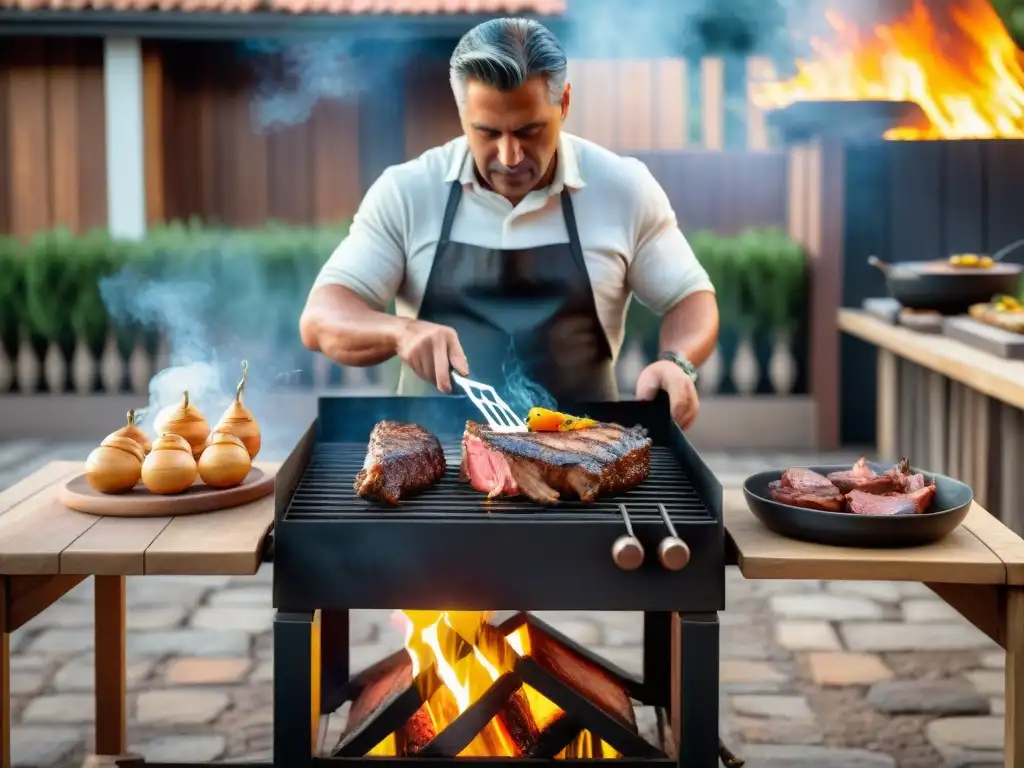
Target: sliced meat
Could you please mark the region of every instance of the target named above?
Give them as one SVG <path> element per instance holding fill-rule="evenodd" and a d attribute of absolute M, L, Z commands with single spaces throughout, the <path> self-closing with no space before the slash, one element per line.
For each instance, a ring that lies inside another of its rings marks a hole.
<path fill-rule="evenodd" d="M 811 493 L 818 491 L 830 493 L 837 490 L 828 478 L 807 468 L 790 468 L 783 472 L 779 482 L 781 487 L 794 489 L 799 491 Z"/>
<path fill-rule="evenodd" d="M 496 432 L 476 422 L 467 422 L 463 438 L 460 477 L 474 488 L 492 498 L 523 495 L 539 504 L 552 504 L 565 495 L 575 495 L 585 502 L 594 502 L 598 497 L 622 492 L 637 485 L 647 477 L 649 471 L 651 440 L 641 426 L 628 428 L 615 424 L 600 424 L 583 430 L 563 432 Z"/>
<path fill-rule="evenodd" d="M 783 504 L 825 511 L 840 512 L 844 510 L 844 498 L 838 488 L 830 484 L 826 486 L 816 486 L 804 489 L 786 485 L 785 486 L 782 480 L 769 483 L 769 493 L 772 499 Z"/>
<path fill-rule="evenodd" d="M 427 430 L 416 424 L 387 420 L 376 423 L 370 434 L 368 447 L 363 467 L 355 477 L 354 488 L 359 496 L 395 505 L 402 499 L 437 483 L 445 472 L 446 464 L 442 447 L 438 438 Z"/>
<path fill-rule="evenodd" d="M 854 514 L 887 516 L 894 515 L 921 514 L 926 510 L 934 497 L 935 489 L 934 485 L 927 485 L 911 493 L 891 493 L 884 495 L 871 494 L 855 490 L 847 494 L 849 509 Z"/>
<path fill-rule="evenodd" d="M 866 458 L 861 457 L 850 470 L 829 473 L 827 479 L 844 494 L 856 489 L 864 492 L 880 494 L 904 490 L 903 478 L 891 470 L 879 476 L 868 464 Z"/>

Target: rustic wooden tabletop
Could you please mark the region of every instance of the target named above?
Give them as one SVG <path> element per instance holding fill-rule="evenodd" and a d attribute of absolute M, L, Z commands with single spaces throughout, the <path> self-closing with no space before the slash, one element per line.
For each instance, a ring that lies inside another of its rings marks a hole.
<path fill-rule="evenodd" d="M 259 567 L 265 538 L 274 518 L 274 495 L 230 509 L 208 513 L 166 517 L 125 518 L 96 516 L 72 511 L 56 501 L 57 489 L 84 471 L 84 462 L 54 461 L 0 493 L 0 575 L 131 575 L 154 574 L 177 575 L 252 575 Z M 255 462 L 264 472 L 277 473 L 278 462 Z"/>

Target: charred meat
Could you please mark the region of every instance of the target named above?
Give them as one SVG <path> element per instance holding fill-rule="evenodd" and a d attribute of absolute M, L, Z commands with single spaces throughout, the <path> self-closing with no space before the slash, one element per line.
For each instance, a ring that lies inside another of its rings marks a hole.
<path fill-rule="evenodd" d="M 363 466 L 355 478 L 354 489 L 360 497 L 381 501 L 395 506 L 410 494 L 420 491 L 437 483 L 445 472 L 446 464 L 442 447 L 437 437 L 419 425 L 389 420 L 385 420 L 376 424 L 370 433 L 369 444 Z"/>
<path fill-rule="evenodd" d="M 920 473 L 914 474 L 906 458 L 881 474 L 869 467 L 866 458 L 861 457 L 851 469 L 831 473 L 826 477 L 806 468 L 791 468 L 782 473 L 780 479 L 769 484 L 769 493 L 772 499 L 784 504 L 825 511 L 884 516 L 922 513 L 926 511 L 934 498 L 935 486 Z"/>
<path fill-rule="evenodd" d="M 626 491 L 642 482 L 649 473 L 651 441 L 642 426 L 628 428 L 615 424 L 601 424 L 577 431 L 512 433 L 495 431 L 471 420 L 466 425 L 462 443 L 461 479 L 490 498 L 522 495 L 539 504 L 553 504 L 565 495 L 574 495 L 584 502 L 593 502 L 599 497 Z"/>
<path fill-rule="evenodd" d="M 844 499 L 840 490 L 825 477 L 811 470 L 802 468 L 795 468 L 784 471 L 779 481 L 769 483 L 769 492 L 772 498 L 780 503 L 826 511 L 838 512 L 843 511 Z"/>

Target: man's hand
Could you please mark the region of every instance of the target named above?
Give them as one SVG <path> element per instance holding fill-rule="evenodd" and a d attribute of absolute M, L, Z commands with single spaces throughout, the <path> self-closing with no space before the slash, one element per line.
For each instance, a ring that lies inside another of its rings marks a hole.
<path fill-rule="evenodd" d="M 456 332 L 453 328 L 424 321 L 410 320 L 398 335 L 396 347 L 397 355 L 423 380 L 433 384 L 442 392 L 451 393 L 452 386 L 449 368 L 453 367 L 463 375 L 468 375 L 468 361 L 459 341 Z"/>
<path fill-rule="evenodd" d="M 699 399 L 695 384 L 691 378 L 676 364 L 666 359 L 649 364 L 641 373 L 637 381 L 636 398 L 640 400 L 653 400 L 659 391 L 664 390 L 669 396 L 671 417 L 676 424 L 684 430 L 688 429 L 696 418 L 699 410 Z"/>

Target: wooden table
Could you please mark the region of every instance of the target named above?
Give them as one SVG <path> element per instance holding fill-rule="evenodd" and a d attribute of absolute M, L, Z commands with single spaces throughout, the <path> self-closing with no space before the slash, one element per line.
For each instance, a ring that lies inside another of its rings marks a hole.
<path fill-rule="evenodd" d="M 735 562 L 746 579 L 775 579 L 865 581 L 908 581 L 924 583 L 1006 651 L 1005 686 L 1005 768 L 1024 768 L 1024 541 L 976 503 L 960 527 L 945 539 L 927 547 L 903 549 L 866 549 L 838 548 L 796 541 L 772 533 L 750 513 L 741 490 L 728 490 L 724 492 L 725 523 Z"/>
<path fill-rule="evenodd" d="M 53 462 L 0 493 L 0 715 L 0 768 L 11 767 L 10 741 L 9 634 L 26 623 L 89 576 L 95 579 L 95 671 L 96 755 L 117 756 L 126 753 L 126 579 L 127 575 L 254 575 L 259 567 L 265 538 L 274 518 L 274 494 L 249 504 L 218 512 L 169 518 L 103 518 L 70 511 L 56 501 L 56 490 L 67 480 L 83 472 L 83 462 Z M 263 471 L 276 474 L 278 463 L 255 462 Z"/>
<path fill-rule="evenodd" d="M 1024 362 L 1007 360 L 941 335 L 923 333 L 890 324 L 863 311 L 842 308 L 838 314 L 839 329 L 878 347 L 876 431 L 879 457 L 890 461 L 905 455 L 917 466 L 958 478 L 974 488 L 975 499 L 1016 532 L 1024 535 L 1024 471 Z"/>

